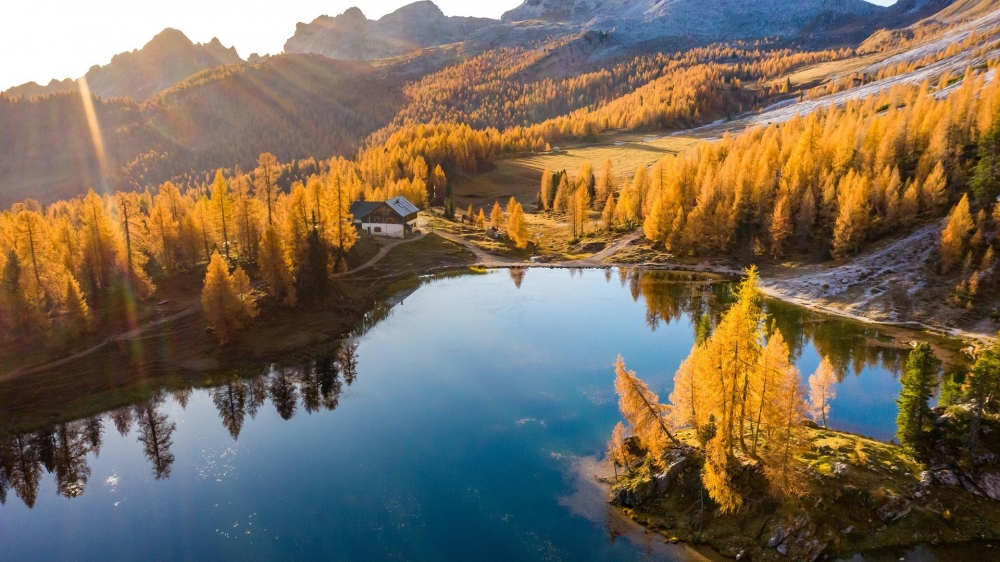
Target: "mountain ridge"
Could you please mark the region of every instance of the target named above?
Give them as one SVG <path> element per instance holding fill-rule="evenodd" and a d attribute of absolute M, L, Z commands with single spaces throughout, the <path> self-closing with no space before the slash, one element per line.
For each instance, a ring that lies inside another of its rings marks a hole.
<path fill-rule="evenodd" d="M 486 27 L 499 24 L 499 20 L 481 18 L 446 16 L 437 5 L 428 0 L 422 0 L 402 7 L 376 20 L 369 20 L 359 8 L 353 7 L 334 17 L 323 15 L 308 23 L 299 23 L 293 36 L 286 41 L 284 48 L 286 53 L 315 53 L 337 59 L 372 60 L 400 55 L 421 48 L 438 46 L 461 41 L 471 33 Z"/>
<path fill-rule="evenodd" d="M 104 98 L 129 98 L 139 102 L 146 101 L 167 88 L 204 69 L 243 61 L 234 47 L 225 48 L 216 37 L 207 43 L 194 43 L 181 31 L 168 27 L 156 35 L 141 48 L 116 54 L 107 65 L 93 65 L 84 76 L 92 93 Z M 2 93 L 13 98 L 23 96 L 29 98 L 50 94 L 78 91 L 77 81 L 69 78 L 60 81 L 54 79 L 44 86 L 31 82 L 10 89 Z"/>

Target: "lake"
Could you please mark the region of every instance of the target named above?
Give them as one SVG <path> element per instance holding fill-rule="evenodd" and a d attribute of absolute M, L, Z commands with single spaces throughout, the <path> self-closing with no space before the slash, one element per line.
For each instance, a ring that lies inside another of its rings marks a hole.
<path fill-rule="evenodd" d="M 677 365 L 690 353 L 699 317 L 719 318 L 729 300 L 730 283 L 678 274 L 616 270 L 508 270 L 432 280 L 375 317 L 338 351 L 285 365 L 262 365 L 254 372 L 222 373 L 216 388 L 162 393 L 153 400 L 27 434 L 1 437 L 0 558 L 6 562 L 37 560 L 539 560 L 703 560 L 702 552 L 642 535 L 614 516 L 592 477 L 618 415 L 612 366 L 618 354 L 666 401 Z M 881 329 L 816 315 L 784 304 L 767 304 L 789 343 L 804 381 L 827 355 L 843 376 L 829 418 L 830 426 L 888 440 L 894 433 L 899 366 L 905 362 L 906 337 L 888 335 Z"/>

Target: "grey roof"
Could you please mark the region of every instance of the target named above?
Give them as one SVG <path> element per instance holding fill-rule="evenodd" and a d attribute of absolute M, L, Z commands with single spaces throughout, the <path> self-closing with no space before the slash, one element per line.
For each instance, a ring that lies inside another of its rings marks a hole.
<path fill-rule="evenodd" d="M 403 217 L 413 214 L 418 212 L 418 208 L 409 201 L 404 196 L 398 196 L 387 201 L 386 202 L 389 206 Z"/>
<path fill-rule="evenodd" d="M 356 220 L 358 220 L 369 215 L 383 203 L 379 201 L 358 201 L 351 203 L 350 212 Z"/>

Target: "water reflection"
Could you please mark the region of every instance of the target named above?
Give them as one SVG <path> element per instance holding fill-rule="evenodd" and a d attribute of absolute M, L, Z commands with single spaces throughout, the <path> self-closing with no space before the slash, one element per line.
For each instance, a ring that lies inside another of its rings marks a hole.
<path fill-rule="evenodd" d="M 768 300 L 765 305 L 765 311 L 773 320 L 773 328 L 780 330 L 792 353 L 793 359 L 801 358 L 804 349 L 813 346 L 821 358 L 827 358 L 835 368 L 841 381 L 850 373 L 859 376 L 868 368 L 879 368 L 898 377 L 905 363 L 910 346 L 909 341 L 913 334 L 900 337 L 892 335 L 895 331 L 881 326 L 865 324 L 835 317 L 819 315 L 802 308 L 781 302 Z M 619 278 L 623 287 L 628 287 L 633 299 L 643 296 L 646 306 L 646 321 L 651 330 L 655 330 L 662 324 L 690 319 L 696 340 L 706 327 L 700 324 L 707 322 L 714 328 L 733 301 L 732 283 L 686 273 L 619 268 Z M 950 365 L 951 370 L 956 369 L 960 365 Z M 605 274 L 610 277 L 610 270 Z"/>
<path fill-rule="evenodd" d="M 59 425 L 34 432 L 0 437 L 0 504 L 6 504 L 10 490 L 30 509 L 35 505 L 43 474 L 54 474 L 57 495 L 67 498 L 79 497 L 86 490 L 91 473 L 87 457 L 99 455 L 104 438 L 106 420 L 124 437 L 137 430 L 137 440 L 156 480 L 168 479 L 176 459 L 171 449 L 177 426 L 162 409 L 167 399 L 162 392 L 134 406 L 119 408 L 98 416 Z M 277 367 L 251 376 L 229 375 L 223 384 L 211 389 L 209 393 L 223 426 L 236 442 L 248 415 L 252 420 L 269 398 L 282 420 L 290 420 L 300 408 L 310 414 L 322 409 L 332 410 L 337 407 L 343 387 L 352 385 L 357 376 L 357 344 L 343 344 L 333 353 L 296 367 Z M 175 401 L 184 409 L 193 391 L 189 388 L 171 393 Z"/>
<path fill-rule="evenodd" d="M 45 474 L 54 475 L 57 495 L 71 499 L 85 493 L 91 473 L 87 458 L 100 454 L 106 428 L 113 428 L 124 437 L 136 429 L 137 440 L 156 480 L 168 479 L 176 459 L 171 449 L 177 425 L 164 410 L 168 395 L 165 391 L 142 403 L 109 411 L 103 414 L 25 434 L 0 436 L 0 504 L 14 494 L 30 508 L 36 503 L 39 486 Z M 302 412 L 309 414 L 337 409 L 342 391 L 356 380 L 358 360 L 356 344 L 342 344 L 332 351 L 297 366 L 274 365 L 252 372 L 229 373 L 208 392 L 220 422 L 235 442 L 239 439 L 249 418 L 253 420 L 269 399 L 280 419 L 289 420 Z M 882 328 L 814 314 L 799 307 L 768 301 L 765 308 L 775 321 L 769 329 L 780 329 L 796 360 L 807 353 L 812 362 L 826 357 L 837 370 L 841 382 L 852 373 L 857 377 L 868 368 L 879 368 L 897 380 L 909 349 L 906 336 L 895 338 Z M 696 341 L 711 332 L 733 300 L 732 282 L 693 274 L 618 267 L 618 282 L 634 301 L 644 303 L 646 328 L 654 332 L 670 324 L 687 322 Z M 366 316 L 354 333 L 363 334 L 390 315 L 393 301 L 378 303 Z M 172 390 L 168 396 L 185 409 L 194 389 Z M 523 268 L 511 268 L 508 275 L 520 291 L 527 271 Z M 891 405 L 898 389 L 886 387 L 877 406 Z M 849 429 L 870 429 L 872 421 L 847 419 Z M 865 380 L 859 392 L 871 394 L 874 382 Z M 601 272 L 609 284 L 616 273 L 609 268 Z M 570 269 L 569 274 L 577 278 L 582 270 Z M 847 400 L 841 407 L 845 414 L 851 406 Z M 889 420 L 896 412 L 884 412 Z M 687 350 L 676 350 L 684 356 Z"/>

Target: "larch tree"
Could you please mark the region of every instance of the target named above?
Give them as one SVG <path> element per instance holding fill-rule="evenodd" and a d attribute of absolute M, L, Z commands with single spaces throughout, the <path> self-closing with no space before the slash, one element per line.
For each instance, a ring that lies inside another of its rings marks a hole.
<path fill-rule="evenodd" d="M 631 462 L 632 460 L 625 444 L 626 433 L 624 425 L 619 421 L 612 432 L 612 436 L 608 443 L 607 458 L 611 461 L 615 471 L 616 479 L 617 479 L 617 471 L 618 467 L 624 467 L 628 473 L 632 473 Z"/>
<path fill-rule="evenodd" d="M 588 162 L 584 162 L 580 168 L 575 179 L 573 189 L 577 191 L 582 188 L 585 191 L 586 205 L 588 208 L 596 194 L 596 181 L 593 170 L 593 166 Z"/>
<path fill-rule="evenodd" d="M 258 159 L 258 165 L 254 172 L 254 194 L 261 202 L 266 214 L 268 226 L 274 224 L 274 215 L 280 190 L 277 182 L 280 174 L 280 165 L 276 157 L 270 153 L 262 153 Z"/>
<path fill-rule="evenodd" d="M 556 190 L 552 206 L 552 210 L 556 212 L 566 212 L 569 206 L 570 198 L 572 194 L 572 190 L 566 173 L 562 173 Z"/>
<path fill-rule="evenodd" d="M 769 421 L 768 444 L 764 454 L 764 473 L 768 480 L 771 495 L 778 499 L 803 496 L 806 490 L 806 477 L 800 469 L 799 455 L 808 449 L 808 441 L 805 427 L 801 424 L 806 415 L 806 403 L 800 383 L 797 370 L 791 369 L 777 379 L 767 416 Z"/>
<path fill-rule="evenodd" d="M 211 189 L 210 203 L 212 216 L 222 249 L 227 261 L 231 260 L 230 250 L 231 242 L 231 234 L 233 234 L 233 203 L 229 190 L 229 186 L 220 168 L 216 173 Z"/>
<path fill-rule="evenodd" d="M 613 165 L 611 160 L 607 159 L 603 164 L 600 173 L 596 179 L 594 202 L 596 210 L 603 210 L 608 198 L 613 195 L 614 191 Z"/>
<path fill-rule="evenodd" d="M 219 253 L 215 252 L 212 256 L 207 270 L 201 299 L 203 312 L 206 319 L 219 341 L 224 344 L 229 342 L 235 332 L 242 328 L 244 313 L 234 280 L 230 274 L 225 261 Z"/>
<path fill-rule="evenodd" d="M 859 177 L 852 171 L 848 176 L 841 180 L 838 191 L 838 214 L 834 228 L 833 255 L 836 259 L 843 259 L 849 254 L 857 250 L 867 236 L 870 222 L 869 189 L 869 183 L 867 178 Z"/>
<path fill-rule="evenodd" d="M 273 297 L 283 297 L 285 302 L 289 306 L 295 306 L 297 301 L 294 276 L 280 235 L 274 225 L 270 225 L 265 228 L 258 253 L 258 258 L 260 274 L 268 288 L 268 293 Z"/>
<path fill-rule="evenodd" d="M 334 263 L 334 270 L 338 270 L 342 263 L 346 267 L 346 254 L 353 247 L 357 240 L 357 231 L 353 224 L 353 217 L 350 212 L 351 201 L 350 190 L 344 185 L 345 183 L 339 175 L 334 173 L 331 178 L 332 184 L 327 191 L 330 202 L 329 207 L 329 220 L 333 223 L 329 233 L 331 237 L 331 246 L 337 253 Z"/>
<path fill-rule="evenodd" d="M 232 275 L 233 287 L 241 304 L 242 317 L 246 320 L 254 318 L 258 315 L 259 311 L 257 306 L 256 299 L 251 281 L 249 277 L 241 266 L 237 266 Z"/>
<path fill-rule="evenodd" d="M 529 237 L 526 225 L 524 212 L 522 207 L 512 195 L 507 207 L 507 233 L 510 238 L 518 249 L 522 249 L 526 248 L 529 242 Z"/>
<path fill-rule="evenodd" d="M 942 273 L 948 273 L 958 263 L 963 259 L 969 239 L 975 226 L 970 211 L 968 195 L 966 193 L 952 211 L 948 218 L 947 223 L 941 234 L 940 246 L 941 266 Z"/>
<path fill-rule="evenodd" d="M 439 163 L 435 167 L 432 173 L 431 182 L 433 186 L 436 197 L 442 197 L 448 186 L 448 181 L 445 173 Z"/>
<path fill-rule="evenodd" d="M 816 371 L 808 379 L 809 391 L 809 412 L 813 420 L 820 422 L 827 428 L 827 416 L 830 410 L 830 401 L 836 397 L 836 389 L 837 379 L 835 369 L 828 359 L 824 357 Z"/>
<path fill-rule="evenodd" d="M 151 294 L 153 290 L 152 284 L 144 270 L 147 260 L 147 256 L 143 249 L 144 240 L 138 227 L 142 219 L 139 196 L 133 192 L 118 192 L 115 196 L 115 200 L 119 223 L 122 231 L 124 245 L 125 275 L 131 289 L 135 293 L 143 296 Z"/>
<path fill-rule="evenodd" d="M 601 216 L 601 223 L 604 229 L 609 231 L 614 229 L 615 225 L 615 200 L 613 194 L 608 194 L 606 203 L 603 208 Z"/>
<path fill-rule="evenodd" d="M 504 213 L 498 201 L 494 205 L 491 211 L 489 223 L 491 228 L 499 230 L 504 223 Z"/>
<path fill-rule="evenodd" d="M 475 219 L 475 228 L 485 229 L 487 221 L 485 216 L 484 209 L 481 207 L 478 214 Z"/>
<path fill-rule="evenodd" d="M 253 197 L 251 190 L 251 183 L 249 177 L 245 175 L 239 175 L 233 178 L 232 198 L 233 202 L 237 236 L 243 259 L 249 263 L 256 263 L 256 253 L 260 237 L 260 220 L 258 216 L 259 200 Z"/>
<path fill-rule="evenodd" d="M 670 443 L 679 443 L 668 426 L 669 406 L 660 403 L 657 395 L 651 391 L 645 383 L 637 377 L 635 371 L 627 371 L 623 358 L 619 356 L 615 365 L 615 388 L 619 398 L 619 408 L 629 427 L 632 434 L 637 437 L 654 462 L 658 462 Z"/>
<path fill-rule="evenodd" d="M 901 378 L 902 388 L 897 402 L 899 409 L 897 417 L 897 436 L 901 444 L 912 450 L 918 450 L 924 443 L 926 427 L 930 420 L 930 411 L 929 400 L 933 393 L 937 363 L 930 345 L 926 343 L 919 343 L 911 350 Z"/>
<path fill-rule="evenodd" d="M 555 187 L 553 181 L 553 174 L 549 168 L 545 168 L 542 174 L 539 195 L 539 202 L 542 209 L 547 211 L 551 210 Z"/>
<path fill-rule="evenodd" d="M 787 193 L 783 193 L 779 198 L 775 206 L 770 225 L 771 253 L 774 258 L 780 258 L 784 256 L 787 241 L 794 231 L 792 219 L 791 205 Z"/>

